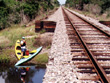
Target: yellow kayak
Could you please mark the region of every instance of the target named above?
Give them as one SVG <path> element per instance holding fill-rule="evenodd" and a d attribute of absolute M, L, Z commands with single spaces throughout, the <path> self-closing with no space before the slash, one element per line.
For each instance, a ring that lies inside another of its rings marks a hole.
<path fill-rule="evenodd" d="M 15 53 L 18 60 L 20 60 L 22 55 L 21 54 L 21 49 L 20 40 L 17 40 L 15 46 Z M 25 55 L 21 58 L 27 58 L 32 55 L 32 54 L 37 52 L 37 50 L 34 50 L 30 52 L 29 55 Z"/>

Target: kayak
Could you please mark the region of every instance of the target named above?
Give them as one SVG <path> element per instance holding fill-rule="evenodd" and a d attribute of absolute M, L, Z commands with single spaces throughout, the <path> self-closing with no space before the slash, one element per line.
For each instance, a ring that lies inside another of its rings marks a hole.
<path fill-rule="evenodd" d="M 42 49 L 42 47 L 40 47 L 36 49 L 36 53 L 34 50 L 35 53 L 30 53 L 28 57 L 24 58 L 26 57 L 20 59 L 15 65 L 16 66 L 17 66 L 30 60 L 36 56 Z"/>
<path fill-rule="evenodd" d="M 16 66 L 14 67 L 18 69 L 23 68 L 27 68 L 36 67 L 34 66 Z"/>
<path fill-rule="evenodd" d="M 15 46 L 15 54 L 18 60 L 20 60 L 22 55 L 21 54 L 21 49 L 20 40 L 17 40 Z M 34 53 L 38 52 L 36 51 L 38 50 L 34 50 L 30 52 L 29 55 L 25 55 L 21 58 L 27 58 Z"/>

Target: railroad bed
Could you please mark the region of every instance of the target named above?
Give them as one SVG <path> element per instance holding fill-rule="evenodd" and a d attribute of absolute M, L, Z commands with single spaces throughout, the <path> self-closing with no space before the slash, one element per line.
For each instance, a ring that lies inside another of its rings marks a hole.
<path fill-rule="evenodd" d="M 60 11 L 62 11 L 62 13 L 65 23 L 64 29 L 63 27 L 62 30 L 66 30 L 66 35 L 68 35 L 68 38 L 66 38 L 70 41 L 68 42 L 69 46 L 67 45 L 69 49 L 68 50 L 71 54 L 68 53 L 68 56 L 65 56 L 65 54 L 59 54 L 61 56 L 52 56 L 55 54 L 49 56 L 50 60 L 48 66 L 47 64 L 47 69 L 48 73 L 46 73 L 44 81 L 46 83 L 47 81 L 47 79 L 49 83 L 50 82 L 57 82 L 61 83 L 62 82 L 60 81 L 70 83 L 70 82 L 81 83 L 82 82 L 87 83 L 85 82 L 92 83 L 90 82 L 94 83 L 98 82 L 99 83 L 108 83 L 110 82 L 109 77 L 110 79 L 110 64 L 109 66 L 110 60 L 110 40 L 109 36 L 110 36 L 108 29 L 104 28 L 101 28 L 97 26 L 90 22 L 89 22 L 81 17 L 76 15 L 76 13 L 75 13 L 63 8 L 60 8 Z M 63 73 L 61 73 L 60 77 L 58 77 L 59 76 L 58 73 L 61 72 L 62 72 L 62 70 L 60 67 L 65 67 L 63 68 L 68 70 L 63 71 L 67 73 L 67 77 L 66 75 L 65 77 Z M 49 78 L 49 75 L 46 74 L 49 74 L 52 73 L 54 74 L 54 76 L 50 75 L 55 79 L 51 80 L 48 80 Z M 61 62 L 59 61 L 59 65 L 54 64 L 57 63 L 56 59 L 59 60 L 64 59 L 66 61 Z M 55 73 L 53 69 L 51 72 L 51 70 L 53 67 L 57 67 L 56 70 L 56 72 Z M 54 33 L 57 34 L 59 34 L 56 32 L 60 30 L 57 28 L 56 28 L 58 30 Z M 60 68 L 61 70 L 57 70 L 57 68 Z M 65 34 L 65 33 L 61 33 L 58 35 L 62 34 Z M 64 47 L 62 47 L 62 49 L 65 48 L 65 44 Z M 70 67 L 70 69 L 66 67 L 66 66 Z M 75 80 L 71 80 L 72 77 Z M 58 79 L 60 78 L 60 80 L 57 80 L 57 77 Z M 54 43 L 53 43 L 54 46 L 56 44 Z M 62 57 L 61 59 L 58 58 Z M 66 60 L 65 57 L 67 57 L 67 58 Z M 57 41 L 59 40 L 57 39 L 56 39 Z M 69 60 L 68 57 L 69 57 L 70 57 Z M 51 67 L 51 69 L 48 68 Z M 50 71 L 50 72 L 48 71 L 49 69 Z M 56 42 L 59 43 L 61 42 Z M 55 40 L 53 41 L 55 42 Z M 64 44 L 66 43 L 62 43 Z M 58 49 L 57 47 L 56 49 Z M 62 56 L 64 55 L 64 57 Z M 63 65 L 65 66 L 62 66 Z M 62 80 L 63 79 L 65 80 Z"/>
<path fill-rule="evenodd" d="M 110 64 L 109 66 L 110 60 L 110 40 L 108 32 L 104 31 L 97 27 L 89 23 L 83 19 L 79 17 L 75 14 L 69 11 L 64 9 L 64 15 L 67 29 L 67 33 L 70 40 L 71 51 L 73 56 L 73 59 L 72 59 L 75 65 L 77 65 L 78 69 L 78 72 L 82 73 L 82 77 L 85 73 L 86 74 L 88 75 L 85 77 L 79 78 L 81 79 L 83 79 L 88 80 L 86 79 L 98 81 L 99 80 L 104 83 L 109 83 L 110 81 L 109 79 L 110 75 Z"/>

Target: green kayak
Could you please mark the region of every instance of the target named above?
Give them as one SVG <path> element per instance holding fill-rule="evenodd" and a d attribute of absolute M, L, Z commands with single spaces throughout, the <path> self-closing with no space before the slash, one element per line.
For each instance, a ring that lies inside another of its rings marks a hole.
<path fill-rule="evenodd" d="M 38 56 L 38 54 L 42 49 L 42 47 L 40 47 L 35 50 L 38 50 L 34 53 L 32 54 L 28 54 L 31 55 L 27 58 L 22 58 L 14 65 L 17 66 L 30 60 L 36 56 L 37 54 Z"/>

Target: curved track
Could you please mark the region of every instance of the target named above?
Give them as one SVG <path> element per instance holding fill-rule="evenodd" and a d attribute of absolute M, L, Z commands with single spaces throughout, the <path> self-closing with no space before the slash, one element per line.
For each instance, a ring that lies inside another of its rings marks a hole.
<path fill-rule="evenodd" d="M 70 42 L 71 50 L 72 56 L 73 54 L 73 59 L 72 59 L 74 64 L 75 64 L 78 69 L 76 70 L 81 73 L 82 73 L 82 77 L 77 78 L 83 80 L 88 80 L 101 81 L 103 83 L 109 83 L 110 81 L 109 79 L 110 75 L 110 48 L 110 35 L 106 32 L 95 26 L 81 18 L 75 14 L 66 9 L 62 8 L 63 9 L 63 13 L 67 30 L 67 32 Z"/>

